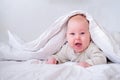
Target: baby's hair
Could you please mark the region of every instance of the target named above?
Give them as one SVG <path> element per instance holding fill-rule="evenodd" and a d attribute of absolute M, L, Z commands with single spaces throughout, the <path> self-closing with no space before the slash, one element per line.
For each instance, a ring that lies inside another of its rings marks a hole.
<path fill-rule="evenodd" d="M 85 18 L 87 17 L 83 14 L 76 14 L 70 17 L 71 18 L 75 16 L 79 15 Z"/>

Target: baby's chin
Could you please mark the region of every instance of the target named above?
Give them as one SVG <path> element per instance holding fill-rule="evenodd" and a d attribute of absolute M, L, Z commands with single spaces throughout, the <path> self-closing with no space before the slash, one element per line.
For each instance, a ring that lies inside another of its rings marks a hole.
<path fill-rule="evenodd" d="M 75 54 L 76 53 L 80 53 L 84 51 L 84 49 L 78 50 L 74 49 Z"/>

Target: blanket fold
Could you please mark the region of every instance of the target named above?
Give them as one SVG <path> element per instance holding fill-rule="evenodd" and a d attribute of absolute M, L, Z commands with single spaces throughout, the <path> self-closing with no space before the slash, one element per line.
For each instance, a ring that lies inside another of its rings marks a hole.
<path fill-rule="evenodd" d="M 9 43 L 6 48 L 5 46 L 0 48 L 1 59 L 17 59 L 23 60 L 34 59 L 45 59 L 49 56 L 57 52 L 63 45 L 66 41 L 65 35 L 66 31 L 66 24 L 69 18 L 74 15 L 79 14 L 84 14 L 88 20 L 90 25 L 89 28 L 91 36 L 91 37 L 93 41 L 104 53 L 112 62 L 120 63 L 120 34 L 119 32 L 111 35 L 107 32 L 95 22 L 95 21 L 88 13 L 83 11 L 78 10 L 69 13 L 61 17 L 54 22 L 48 30 L 47 30 L 41 35 L 36 39 L 32 41 L 26 43 L 17 36 L 12 33 L 9 30 L 8 33 L 9 39 Z M 3 51 L 6 50 L 8 51 Z"/>

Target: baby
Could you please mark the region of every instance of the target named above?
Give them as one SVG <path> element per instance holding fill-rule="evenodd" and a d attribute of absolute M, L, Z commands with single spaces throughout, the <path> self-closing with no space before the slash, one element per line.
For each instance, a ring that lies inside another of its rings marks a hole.
<path fill-rule="evenodd" d="M 102 64 L 106 63 L 106 58 L 103 54 L 103 53 L 91 40 L 91 38 L 89 30 L 89 21 L 87 20 L 85 15 L 81 14 L 76 14 L 78 15 L 75 15 L 71 17 L 70 18 L 67 23 L 67 29 L 66 36 L 67 42 L 61 49 L 61 50 L 54 55 L 50 56 L 47 61 L 48 64 L 56 64 L 63 63 L 69 61 L 75 62 L 79 65 L 85 67 L 94 66 L 92 65 Z"/>

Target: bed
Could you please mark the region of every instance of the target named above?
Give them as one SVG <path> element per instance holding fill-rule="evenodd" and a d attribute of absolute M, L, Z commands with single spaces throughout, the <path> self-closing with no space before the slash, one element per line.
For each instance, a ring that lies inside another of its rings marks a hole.
<path fill-rule="evenodd" d="M 84 68 L 77 65 L 74 65 L 74 64 L 70 62 L 62 64 L 56 65 L 47 64 L 41 63 L 42 62 L 35 64 L 37 63 L 32 63 L 33 60 L 30 60 L 28 61 L 19 62 L 15 61 L 1 61 L 0 64 L 0 80 L 119 80 L 120 78 L 120 64 L 113 63 L 100 65 L 93 66 L 88 68 Z"/>
<path fill-rule="evenodd" d="M 106 31 L 97 25 L 93 18 L 87 13 L 82 11 L 74 11 L 61 17 L 57 20 L 55 22 L 52 26 L 36 39 L 30 42 L 26 43 L 22 40 L 16 35 L 12 33 L 12 32 L 8 30 L 8 35 L 9 37 L 8 44 L 6 44 L 0 43 L 0 80 L 120 80 L 120 34 L 119 32 L 113 35 L 108 34 Z M 103 51 L 105 56 L 111 61 L 111 63 L 98 65 L 93 66 L 86 68 L 84 68 L 75 64 L 74 62 L 68 62 L 61 64 L 55 65 L 47 64 L 43 61 L 49 56 L 58 51 L 65 42 L 65 38 L 66 24 L 65 24 L 70 17 L 76 14 L 81 14 L 81 13 L 86 15 L 86 17 L 89 21 L 90 25 L 90 29 L 91 37 L 94 43 Z M 39 63 L 34 63 L 34 61 L 36 61 Z"/>

